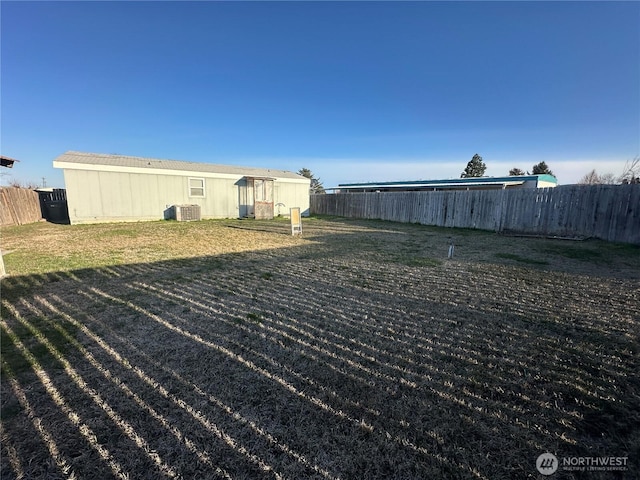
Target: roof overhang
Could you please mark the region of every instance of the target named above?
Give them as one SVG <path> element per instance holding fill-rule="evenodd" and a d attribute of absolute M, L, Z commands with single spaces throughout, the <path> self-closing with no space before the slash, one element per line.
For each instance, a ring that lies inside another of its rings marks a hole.
<path fill-rule="evenodd" d="M 0 156 L 0 166 L 6 167 L 8 168 L 12 168 L 14 164 L 14 162 L 19 162 L 18 160 L 3 156 Z"/>
<path fill-rule="evenodd" d="M 298 174 L 284 170 L 194 162 L 128 156 L 122 155 L 68 151 L 54 159 L 53 164 L 54 168 L 60 168 L 66 170 L 76 170 L 127 173 L 139 173 L 177 176 L 191 176 L 236 179 L 242 179 L 246 176 L 272 178 L 284 183 L 305 183 L 310 181 Z"/>
<path fill-rule="evenodd" d="M 278 179 L 274 177 L 258 176 L 245 175 L 244 178 L 248 179 L 257 180 L 270 180 L 274 181 Z"/>
<path fill-rule="evenodd" d="M 54 160 L 53 164 L 54 168 L 59 168 L 65 170 L 95 171 L 102 172 L 127 173 L 153 174 L 157 175 L 176 176 L 181 176 L 221 178 L 235 179 L 242 178 L 243 175 L 222 173 L 207 172 L 188 170 L 174 170 L 170 169 L 147 167 L 149 168 L 96 164 L 87 164 L 72 162 L 67 162 Z"/>
<path fill-rule="evenodd" d="M 341 185 L 331 188 L 331 190 L 402 190 L 429 189 L 436 189 L 467 188 L 471 189 L 479 187 L 488 187 L 503 188 L 525 184 L 525 180 L 513 180 L 511 181 L 502 181 L 498 182 L 494 181 L 476 182 L 472 183 L 466 182 L 449 182 L 445 183 L 439 182 L 434 182 L 414 183 L 404 184 L 400 183 L 396 184 L 387 183 L 373 184 L 361 184 Z"/>

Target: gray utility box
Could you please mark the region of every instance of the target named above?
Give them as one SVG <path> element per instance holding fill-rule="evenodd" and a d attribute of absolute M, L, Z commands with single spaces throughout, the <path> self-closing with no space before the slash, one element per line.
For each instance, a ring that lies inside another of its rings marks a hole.
<path fill-rule="evenodd" d="M 201 214 L 200 205 L 190 204 L 184 205 L 173 205 L 171 208 L 171 218 L 172 218 L 178 221 L 196 221 L 201 220 Z"/>

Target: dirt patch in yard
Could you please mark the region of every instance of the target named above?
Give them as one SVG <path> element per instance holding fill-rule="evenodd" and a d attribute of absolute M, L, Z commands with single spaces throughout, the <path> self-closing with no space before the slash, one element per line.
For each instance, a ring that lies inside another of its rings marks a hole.
<path fill-rule="evenodd" d="M 537 478 L 536 458 L 548 451 L 559 457 L 626 457 L 626 470 L 583 473 L 560 468 L 553 478 L 636 478 L 640 468 L 640 338 L 640 251 L 634 247 L 603 243 L 501 237 L 488 232 L 441 229 L 385 222 L 306 219 L 303 238 L 290 237 L 287 222 L 218 221 L 187 224 L 166 221 L 132 225 L 62 226 L 7 229 L 2 246 L 13 251 L 5 260 L 10 276 L 2 282 L 2 478 L 97 478 L 205 478 L 316 478 L 320 479 Z M 69 258 L 76 259 L 78 268 L 67 268 Z M 450 244 L 456 245 L 452 260 L 447 258 Z"/>

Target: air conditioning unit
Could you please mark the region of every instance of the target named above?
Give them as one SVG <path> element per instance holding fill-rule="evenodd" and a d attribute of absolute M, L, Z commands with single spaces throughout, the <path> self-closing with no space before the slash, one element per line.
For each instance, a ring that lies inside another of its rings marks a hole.
<path fill-rule="evenodd" d="M 185 205 L 173 205 L 172 208 L 173 209 L 172 216 L 175 220 L 180 221 L 196 221 L 201 220 L 201 214 L 200 205 L 192 204 Z"/>

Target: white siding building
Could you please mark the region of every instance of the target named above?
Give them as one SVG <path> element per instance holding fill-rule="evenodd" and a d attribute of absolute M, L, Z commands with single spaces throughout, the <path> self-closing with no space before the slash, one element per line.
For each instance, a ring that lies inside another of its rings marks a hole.
<path fill-rule="evenodd" d="M 309 214 L 309 196 L 310 180 L 298 174 L 287 171 L 189 162 L 69 151 L 56 158 L 53 163 L 54 167 L 63 169 L 71 224 L 106 222 L 156 220 L 166 218 L 174 205 L 200 205 L 201 218 L 271 218 L 275 215 L 288 214 L 291 207 L 299 207 L 305 216 Z"/>

